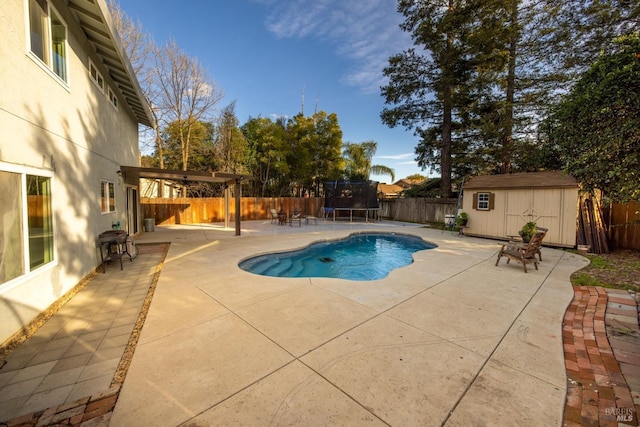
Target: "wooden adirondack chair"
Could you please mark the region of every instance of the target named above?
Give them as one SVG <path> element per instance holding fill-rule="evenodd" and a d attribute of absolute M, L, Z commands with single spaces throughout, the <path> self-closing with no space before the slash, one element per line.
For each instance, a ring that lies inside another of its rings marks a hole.
<path fill-rule="evenodd" d="M 537 226 L 536 231 L 539 232 L 543 233 L 541 240 L 542 241 L 546 235 L 548 231 L 548 229 L 546 228 L 538 227 Z M 538 256 L 540 261 L 542 261 L 541 252 L 541 245 L 539 245 L 536 253 L 537 253 Z"/>
<path fill-rule="evenodd" d="M 507 265 L 512 258 L 523 265 L 524 272 L 527 273 L 527 264 L 533 263 L 536 270 L 538 270 L 536 255 L 540 253 L 540 247 L 543 239 L 546 234 L 546 230 L 544 231 L 537 231 L 531 238 L 530 242 L 527 244 L 516 242 L 512 242 L 502 245 L 496 261 L 496 267 L 499 263 L 502 256 L 507 257 Z"/>

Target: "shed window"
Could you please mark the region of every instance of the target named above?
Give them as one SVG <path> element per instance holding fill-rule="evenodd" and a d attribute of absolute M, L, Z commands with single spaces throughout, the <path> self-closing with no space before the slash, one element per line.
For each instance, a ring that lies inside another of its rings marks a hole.
<path fill-rule="evenodd" d="M 473 209 L 478 210 L 485 211 L 494 210 L 494 193 L 485 192 L 473 193 Z"/>
<path fill-rule="evenodd" d="M 478 210 L 489 210 L 489 193 L 479 193 L 478 196 Z"/>

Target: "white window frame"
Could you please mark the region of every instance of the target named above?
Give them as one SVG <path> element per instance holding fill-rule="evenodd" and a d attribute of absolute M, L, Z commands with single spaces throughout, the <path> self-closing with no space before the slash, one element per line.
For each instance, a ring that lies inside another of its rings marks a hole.
<path fill-rule="evenodd" d="M 62 19 L 61 15 L 49 0 L 41 0 L 46 6 L 46 19 L 45 24 L 46 28 L 43 28 L 45 42 L 48 46 L 43 46 L 42 59 L 36 52 L 32 52 L 31 18 L 30 3 L 34 0 L 25 0 L 25 16 L 27 36 L 26 38 L 27 44 L 27 55 L 38 65 L 66 88 L 69 88 L 70 71 L 69 66 L 69 33 L 67 23 Z M 63 75 L 58 74 L 55 68 L 52 27 L 52 14 L 56 17 L 62 25 L 64 29 L 64 42 Z"/>
<path fill-rule="evenodd" d="M 100 208 L 103 215 L 115 213 L 116 211 L 115 182 L 106 180 L 100 180 Z M 111 198 L 109 197 L 112 192 L 113 194 L 113 204 L 111 204 Z M 113 192 L 109 191 L 113 188 Z"/>
<path fill-rule="evenodd" d="M 54 236 L 53 253 L 53 260 L 45 264 L 32 269 L 30 265 L 28 211 L 27 184 L 26 186 L 27 175 L 39 176 L 51 179 L 52 208 L 52 212 L 55 212 L 55 206 L 53 206 L 53 194 L 55 194 L 55 181 L 53 171 L 40 169 L 0 162 L 0 171 L 19 174 L 20 178 L 21 186 L 20 190 L 22 199 L 21 210 L 20 214 L 22 218 L 23 262 L 23 274 L 5 282 L 0 284 L 0 294 L 6 292 L 40 274 L 54 268 L 58 265 L 58 257 L 56 241 Z M 52 229 L 55 236 L 57 228 L 55 214 L 52 217 Z"/>
<path fill-rule="evenodd" d="M 479 192 L 477 195 L 477 210 L 488 211 L 490 210 L 490 201 L 491 193 L 487 192 Z"/>
<path fill-rule="evenodd" d="M 114 107 L 117 112 L 118 109 L 118 100 L 117 96 L 110 86 L 108 89 L 108 96 L 110 104 Z"/>
<path fill-rule="evenodd" d="M 100 72 L 93 61 L 89 58 L 89 77 L 90 79 L 100 91 L 100 92 L 104 94 L 105 83 L 103 75 Z M 95 77 L 94 75 L 95 72 Z"/>

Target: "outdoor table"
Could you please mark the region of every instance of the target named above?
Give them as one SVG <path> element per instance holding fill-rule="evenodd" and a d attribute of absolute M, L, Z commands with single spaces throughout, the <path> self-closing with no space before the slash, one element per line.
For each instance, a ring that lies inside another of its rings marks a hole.
<path fill-rule="evenodd" d="M 122 257 L 127 254 L 132 262 L 138 252 L 132 254 L 129 251 L 129 245 L 127 244 L 129 236 L 127 232 L 123 230 L 109 230 L 100 234 L 98 238 L 99 242 L 102 268 L 104 273 L 106 273 L 106 263 L 107 263 L 114 259 L 119 259 L 121 270 L 123 269 Z"/>

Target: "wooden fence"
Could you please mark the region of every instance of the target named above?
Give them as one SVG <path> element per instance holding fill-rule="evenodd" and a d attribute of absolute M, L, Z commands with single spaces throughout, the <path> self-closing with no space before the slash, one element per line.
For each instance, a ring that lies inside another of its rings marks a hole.
<path fill-rule="evenodd" d="M 454 215 L 456 209 L 457 199 L 419 198 L 400 198 L 385 200 L 380 202 L 380 217 L 400 221 L 420 223 L 437 222 L 444 222 L 445 215 Z"/>
<path fill-rule="evenodd" d="M 141 198 L 143 218 L 154 218 L 157 225 L 224 222 L 224 198 L 173 199 Z M 400 198 L 380 201 L 380 218 L 416 223 L 443 222 L 446 214 L 455 214 L 457 199 Z M 627 249 L 640 250 L 640 204 L 635 201 L 624 205 L 614 204 L 604 209 L 604 216 L 608 231 L 607 236 L 612 249 Z M 242 197 L 241 202 L 241 220 L 264 220 L 271 219 L 271 208 L 278 210 L 282 207 L 287 212 L 297 208 L 307 215 L 318 215 L 324 203 L 324 198 L 296 198 L 288 197 L 276 198 Z M 229 204 L 231 219 L 233 220 L 235 213 L 235 203 L 232 198 Z"/>
<path fill-rule="evenodd" d="M 225 198 L 141 198 L 141 204 L 143 218 L 154 218 L 157 225 L 224 222 Z M 291 197 L 275 198 L 243 197 L 240 204 L 241 214 L 241 220 L 262 220 L 271 219 L 271 209 L 278 210 L 282 207 L 286 213 L 294 209 L 300 210 L 307 215 L 317 215 L 324 202 L 324 198 L 295 198 Z M 235 201 L 230 198 L 229 209 L 231 221 L 235 218 Z"/>
<path fill-rule="evenodd" d="M 603 212 L 607 229 L 607 236 L 612 249 L 627 249 L 640 250 L 640 203 L 633 201 L 626 204 L 614 204 L 603 208 Z"/>
<path fill-rule="evenodd" d="M 142 214 L 144 218 L 154 218 L 156 224 L 182 224 L 224 222 L 224 198 L 141 198 Z M 444 221 L 444 214 L 455 214 L 456 199 L 440 199 L 409 198 L 380 201 L 380 217 L 400 221 L 422 223 L 438 221 Z M 271 209 L 280 210 L 281 206 L 286 213 L 296 208 L 305 214 L 318 216 L 324 204 L 324 198 L 295 198 L 291 197 L 273 198 L 243 197 L 240 204 L 241 208 L 241 220 L 262 220 L 271 219 Z M 231 199 L 229 206 L 232 221 L 235 214 L 235 201 Z M 364 213 L 360 212 L 353 212 L 354 217 Z"/>

